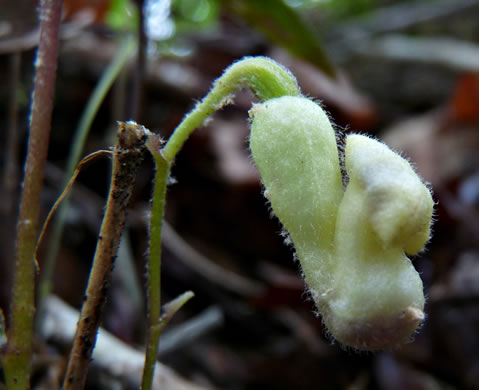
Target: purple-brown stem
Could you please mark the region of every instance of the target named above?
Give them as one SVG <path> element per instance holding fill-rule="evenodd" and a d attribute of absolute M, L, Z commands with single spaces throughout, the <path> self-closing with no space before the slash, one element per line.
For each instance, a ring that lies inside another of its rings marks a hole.
<path fill-rule="evenodd" d="M 40 196 L 43 184 L 44 168 L 47 156 L 56 76 L 58 45 L 58 36 L 63 0 L 42 0 L 40 12 L 40 40 L 36 63 L 36 71 L 30 121 L 30 130 L 27 155 L 17 228 L 16 249 L 16 259 L 14 267 L 13 284 L 13 294 L 11 303 L 7 350 L 3 361 L 8 389 L 20 389 L 24 390 L 30 388 L 30 377 L 32 353 L 33 325 L 35 311 L 34 298 L 34 278 L 35 274 L 34 259 L 34 253 L 38 230 L 38 224 L 40 204 Z"/>

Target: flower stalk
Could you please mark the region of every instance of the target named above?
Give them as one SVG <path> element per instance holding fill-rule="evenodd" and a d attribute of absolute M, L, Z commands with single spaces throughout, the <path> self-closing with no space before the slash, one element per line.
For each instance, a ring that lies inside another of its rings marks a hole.
<path fill-rule="evenodd" d="M 272 98 L 287 95 L 298 96 L 300 92 L 294 77 L 287 69 L 272 60 L 265 57 L 251 57 L 239 61 L 227 68 L 222 76 L 217 79 L 208 95 L 186 116 L 163 147 L 157 139 L 152 138 L 146 145 L 154 158 L 156 169 L 156 174 L 152 202 L 152 211 L 150 223 L 148 274 L 148 285 L 149 297 L 148 302 L 149 324 L 145 362 L 142 384 L 142 390 L 151 390 L 154 369 L 158 348 L 158 343 L 162 328 L 161 324 L 161 283 L 160 279 L 161 259 L 161 229 L 166 201 L 166 189 L 172 165 L 177 154 L 191 133 L 203 124 L 206 119 L 216 111 L 233 101 L 234 93 L 241 88 L 249 88 L 260 101 L 265 101 Z"/>

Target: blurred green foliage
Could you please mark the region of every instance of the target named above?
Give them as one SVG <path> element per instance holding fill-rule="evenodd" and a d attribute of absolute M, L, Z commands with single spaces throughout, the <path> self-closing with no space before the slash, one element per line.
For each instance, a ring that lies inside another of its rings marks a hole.
<path fill-rule="evenodd" d="M 217 24 L 219 17 L 219 4 L 218 0 L 173 0 L 171 4 L 171 16 L 174 21 L 176 28 L 176 32 L 179 33 L 198 31 L 198 29 L 208 29 L 213 27 Z"/>
<path fill-rule="evenodd" d="M 186 33 L 203 29 L 210 28 L 216 24 L 219 18 L 219 0 L 155 0 L 150 2 L 145 1 L 145 6 L 157 5 L 161 1 L 169 3 L 169 18 L 174 24 L 174 29 L 175 33 L 172 38 L 177 34 Z M 105 22 L 112 30 L 134 32 L 138 28 L 139 20 L 139 13 L 136 4 L 131 0 L 110 0 L 110 5 L 107 13 Z M 167 3 L 164 7 L 168 7 Z"/>
<path fill-rule="evenodd" d="M 334 69 L 327 56 L 318 38 L 312 30 L 302 19 L 295 10 L 284 0 L 230 0 L 222 3 L 227 10 L 238 15 L 254 28 L 260 31 L 271 41 L 279 45 L 284 47 L 294 55 L 308 61 L 320 69 L 327 74 L 334 77 Z"/>
<path fill-rule="evenodd" d="M 317 30 L 304 21 L 301 16 L 313 12 L 319 15 L 323 14 L 332 19 L 341 19 L 361 14 L 379 6 L 394 2 L 394 0 L 221 0 L 157 0 L 144 3 L 150 7 L 154 5 L 166 8 L 165 22 L 158 21 L 158 27 L 170 22 L 173 27 L 170 35 L 166 34 L 164 38 L 158 38 L 161 42 L 162 47 L 174 45 L 175 39 L 184 34 L 213 30 L 218 24 L 221 11 L 238 16 L 255 29 L 261 32 L 270 41 L 285 48 L 294 55 L 311 63 L 327 74 L 334 77 L 334 69 L 317 35 Z M 138 25 L 139 12 L 132 0 L 111 0 L 106 22 L 113 29 L 123 31 L 135 31 Z"/>
<path fill-rule="evenodd" d="M 112 29 L 116 31 L 126 31 L 131 32 L 135 31 L 138 27 L 139 21 L 139 14 L 138 9 L 134 3 L 130 0 L 110 0 L 110 5 L 107 13 L 105 19 L 105 23 Z"/>

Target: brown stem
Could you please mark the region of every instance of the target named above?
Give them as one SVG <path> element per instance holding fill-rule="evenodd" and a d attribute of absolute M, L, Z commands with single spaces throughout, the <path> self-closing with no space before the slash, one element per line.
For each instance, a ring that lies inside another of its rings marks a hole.
<path fill-rule="evenodd" d="M 110 282 L 110 278 L 124 225 L 128 203 L 135 178 L 137 168 L 143 157 L 146 135 L 143 127 L 132 122 L 120 123 L 117 145 L 114 150 L 112 180 L 107 202 L 106 209 L 99 235 L 92 268 L 80 317 L 64 381 L 64 390 L 83 389 L 86 379 L 88 368 L 96 341 L 97 333 Z"/>
<path fill-rule="evenodd" d="M 16 250 L 16 260 L 14 268 L 10 325 L 8 335 L 9 339 L 4 364 L 8 389 L 28 389 L 31 369 L 33 322 L 35 310 L 34 303 L 34 253 L 38 227 L 40 196 L 43 184 L 44 167 L 47 155 L 56 75 L 58 46 L 58 35 L 62 6 L 62 0 L 41 0 L 41 11 L 40 43 L 37 56 L 33 98 L 31 110 L 29 142 L 17 229 Z"/>

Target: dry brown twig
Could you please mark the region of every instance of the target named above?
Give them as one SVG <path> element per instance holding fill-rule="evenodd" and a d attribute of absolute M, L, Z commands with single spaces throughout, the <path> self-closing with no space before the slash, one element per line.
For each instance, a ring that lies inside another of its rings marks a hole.
<path fill-rule="evenodd" d="M 97 332 L 101 319 L 102 310 L 105 303 L 109 286 L 109 282 L 124 225 L 128 203 L 136 174 L 136 170 L 142 160 L 145 148 L 146 132 L 144 128 L 132 122 L 119 122 L 118 142 L 114 150 L 112 180 L 107 202 L 105 214 L 98 239 L 97 246 L 83 306 L 77 328 L 64 382 L 64 389 L 83 389 L 92 353 L 96 342 Z"/>

